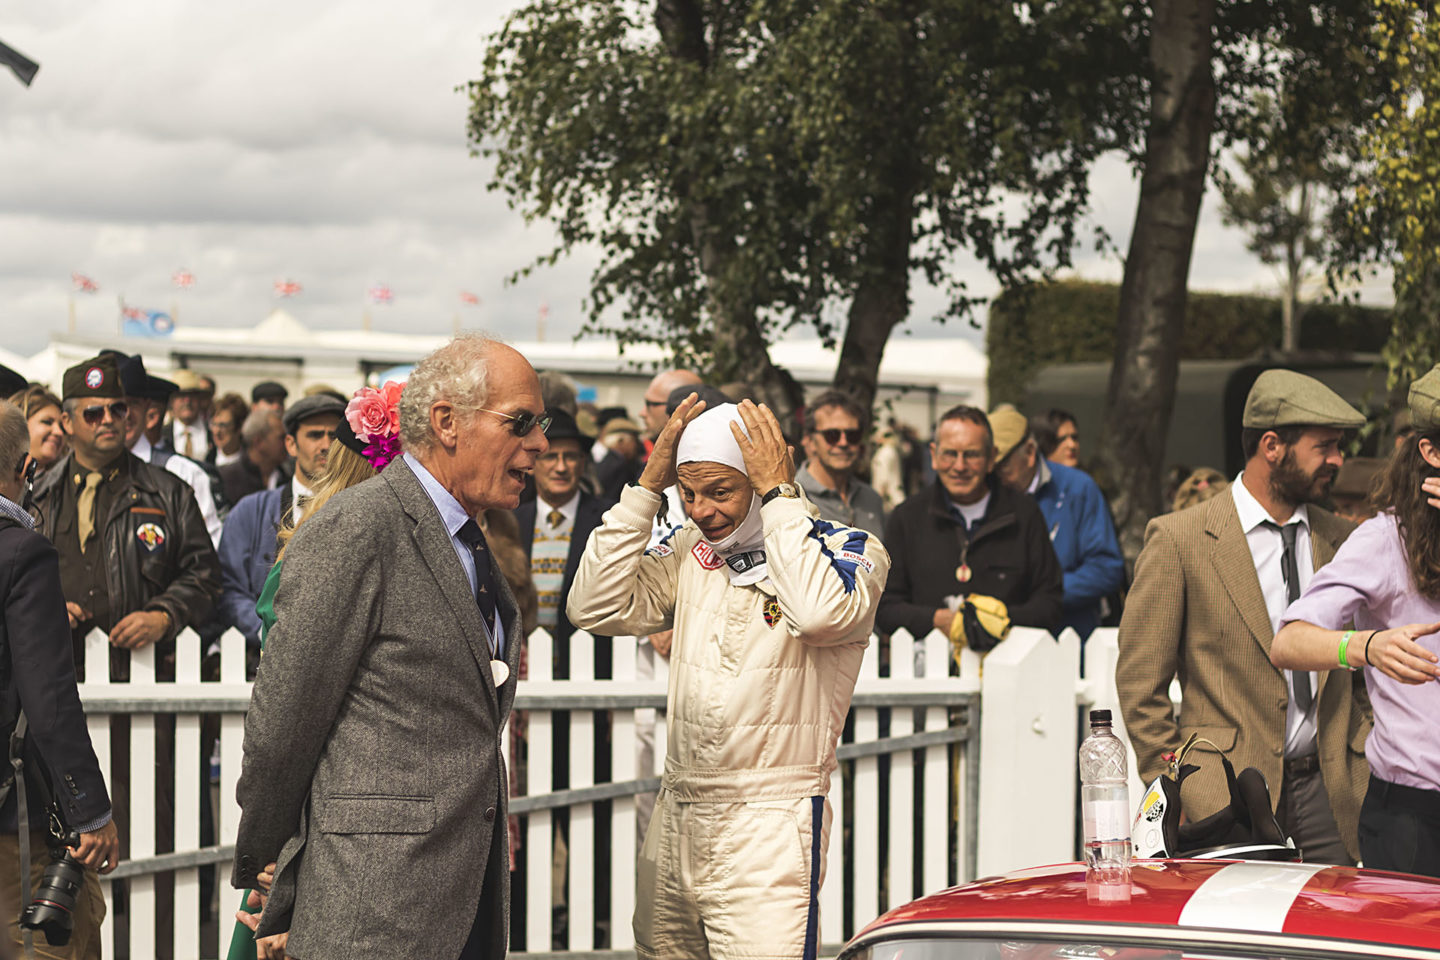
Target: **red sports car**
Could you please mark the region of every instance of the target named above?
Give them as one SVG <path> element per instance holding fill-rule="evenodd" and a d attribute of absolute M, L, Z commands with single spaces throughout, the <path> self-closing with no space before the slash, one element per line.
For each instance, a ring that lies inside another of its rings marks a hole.
<path fill-rule="evenodd" d="M 885 914 L 856 936 L 841 953 L 840 960 L 1052 960 L 1079 958 L 1118 960 L 1188 960 L 1192 958 L 1328 960 L 1363 957 L 1440 959 L 1440 880 L 1395 873 L 1303 863 L 1176 859 L 1134 861 L 1130 886 L 1118 899 L 1100 899 L 1096 888 L 1088 890 L 1084 864 L 1062 864 L 987 878 L 922 898 Z"/>

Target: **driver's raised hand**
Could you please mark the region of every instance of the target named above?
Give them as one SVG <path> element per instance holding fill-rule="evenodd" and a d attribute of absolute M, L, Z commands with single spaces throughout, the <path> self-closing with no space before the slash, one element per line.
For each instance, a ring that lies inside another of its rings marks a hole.
<path fill-rule="evenodd" d="M 655 441 L 651 454 L 639 479 L 639 484 L 646 489 L 658 494 L 678 482 L 675 459 L 678 442 L 686 426 L 706 409 L 705 401 L 699 400 L 698 393 L 691 393 L 676 409 Z"/>

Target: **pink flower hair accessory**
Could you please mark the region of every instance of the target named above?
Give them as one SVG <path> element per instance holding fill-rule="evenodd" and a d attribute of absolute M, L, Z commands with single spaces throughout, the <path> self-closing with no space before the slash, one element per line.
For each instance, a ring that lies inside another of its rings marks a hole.
<path fill-rule="evenodd" d="M 389 381 L 379 388 L 363 387 L 356 391 L 347 405 L 341 424 L 337 427 L 336 438 L 351 450 L 364 457 L 379 471 L 401 454 L 398 404 L 404 388 L 404 383 Z"/>

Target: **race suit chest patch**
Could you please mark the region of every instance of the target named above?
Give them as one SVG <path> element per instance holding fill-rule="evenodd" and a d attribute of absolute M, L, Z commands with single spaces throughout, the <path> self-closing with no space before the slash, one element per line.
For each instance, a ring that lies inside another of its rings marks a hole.
<path fill-rule="evenodd" d="M 692 554 L 700 565 L 706 570 L 714 570 L 723 565 L 723 561 L 715 551 L 709 545 L 702 541 L 698 541 L 692 549 Z"/>
<path fill-rule="evenodd" d="M 768 626 L 773 628 L 777 622 L 779 622 L 782 616 L 780 605 L 776 599 L 770 598 L 765 603 L 763 607 L 763 616 Z"/>

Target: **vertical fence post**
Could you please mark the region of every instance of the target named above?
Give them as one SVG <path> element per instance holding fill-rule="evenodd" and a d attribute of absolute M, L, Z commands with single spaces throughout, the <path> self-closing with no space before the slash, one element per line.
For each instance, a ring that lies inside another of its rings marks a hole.
<path fill-rule="evenodd" d="M 625 950 L 633 947 L 633 919 L 636 891 L 636 808 L 634 796 L 616 798 L 612 804 L 611 823 L 610 904 L 610 947 L 615 950 Z M 636 779 L 636 711 L 632 708 L 616 708 L 613 713 L 612 734 L 615 747 L 612 751 L 612 781 L 621 782 Z M 616 683 L 633 685 L 636 681 L 637 653 L 636 638 L 629 636 L 613 639 L 613 676 Z M 656 719 L 657 755 L 663 744 L 663 721 Z M 663 672 L 663 658 L 655 655 L 656 674 Z"/>
<path fill-rule="evenodd" d="M 111 715 L 105 714 L 87 714 L 86 720 L 91 742 L 113 806 L 116 801 L 116 784 L 128 778 L 128 770 L 116 769 L 112 761 Z M 81 689 L 93 696 L 106 696 L 110 691 L 109 638 L 97 628 L 90 631 L 86 638 L 83 653 L 86 679 Z M 114 890 L 115 881 L 102 877 L 101 884 L 105 900 L 105 916 L 101 924 L 100 939 L 103 960 L 113 960 L 115 955 Z"/>
<path fill-rule="evenodd" d="M 527 815 L 525 847 L 526 877 L 526 950 L 533 952 L 550 950 L 552 943 L 552 916 L 553 817 L 548 810 L 534 810 Z M 554 725 L 552 711 L 548 709 L 530 709 L 527 726 L 527 794 L 534 796 L 551 792 Z M 544 629 L 538 629 L 529 636 L 528 657 L 528 674 L 530 680 L 547 681 L 552 678 L 552 637 Z"/>
<path fill-rule="evenodd" d="M 155 714 L 151 713 L 130 714 L 130 800 L 129 805 L 130 855 L 132 859 L 148 858 L 156 854 L 157 762 Z M 130 878 L 128 882 L 130 957 L 141 957 L 153 954 L 156 938 L 156 879 L 153 873 Z M 130 683 L 134 693 L 153 694 L 155 683 L 155 646 L 151 645 L 130 653 Z"/>
<path fill-rule="evenodd" d="M 879 915 L 879 891 L 881 880 L 879 849 L 881 821 L 879 807 L 881 785 L 879 775 L 879 757 L 867 756 L 855 760 L 853 828 L 851 832 L 854 855 L 852 898 L 855 924 L 859 927 Z M 877 740 L 879 733 L 879 710 L 872 707 L 855 708 L 855 743 L 865 743 Z M 866 647 L 858 681 L 869 686 L 878 678 L 879 644 L 872 642 Z"/>
<path fill-rule="evenodd" d="M 914 813 L 914 755 L 912 751 L 900 751 L 890 755 L 889 798 L 889 848 L 885 910 L 914 899 L 913 871 L 918 826 Z M 908 681 L 914 678 L 914 640 L 907 631 L 898 631 L 891 637 L 890 666 L 892 681 Z M 901 705 L 890 710 L 890 737 L 905 737 L 915 732 L 915 708 Z"/>
<path fill-rule="evenodd" d="M 201 716 L 195 713 L 177 713 L 175 740 L 175 804 L 174 847 L 175 851 L 198 850 L 201 844 L 200 815 L 201 805 L 210 803 L 207 768 L 202 791 L 201 755 Z M 184 960 L 200 957 L 200 868 L 194 867 L 175 872 L 173 955 Z M 201 640 L 191 629 L 187 628 L 176 639 L 176 680 L 178 684 L 199 684 L 201 677 Z"/>
<path fill-rule="evenodd" d="M 943 745 L 925 747 L 923 758 L 923 788 L 921 846 L 923 892 L 933 892 L 949 885 L 949 818 L 952 807 L 950 803 L 950 748 Z M 923 646 L 924 675 L 929 681 L 948 677 L 950 654 L 949 639 L 939 632 L 933 630 L 920 642 Z M 941 730 L 949 726 L 947 710 L 942 706 L 926 707 L 923 720 L 925 731 Z M 959 751 L 962 764 L 969 761 L 968 752 L 962 746 Z"/>
<path fill-rule="evenodd" d="M 243 759 L 244 714 L 227 713 L 221 717 L 219 812 L 217 830 L 219 844 L 232 846 L 237 840 L 240 809 L 235 795 Z M 227 688 L 244 686 L 246 657 L 244 636 L 232 627 L 221 636 L 220 682 Z M 229 912 L 222 909 L 221 916 L 228 916 Z"/>
<path fill-rule="evenodd" d="M 569 810 L 568 881 L 566 902 L 568 906 L 568 948 L 573 951 L 590 951 L 594 946 L 596 859 L 594 804 L 573 805 Z M 570 716 L 569 788 L 574 789 L 593 786 L 595 782 L 595 714 L 589 710 L 571 709 Z M 586 633 L 577 631 L 570 639 L 570 677 L 578 686 L 591 687 L 595 684 L 594 639 Z M 611 856 L 616 854 L 612 845 Z"/>

